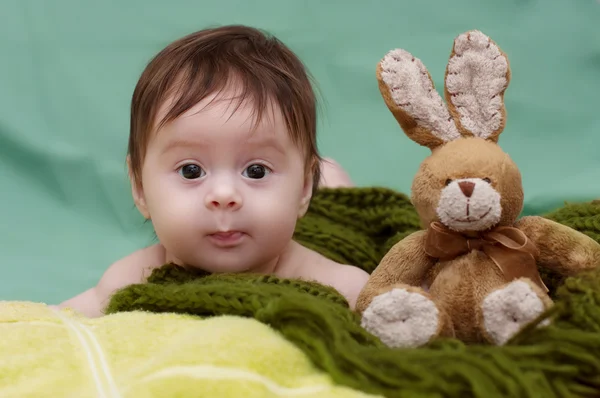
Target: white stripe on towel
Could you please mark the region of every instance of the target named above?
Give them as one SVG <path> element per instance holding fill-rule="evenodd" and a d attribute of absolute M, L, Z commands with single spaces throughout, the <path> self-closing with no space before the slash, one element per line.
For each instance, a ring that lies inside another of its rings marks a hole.
<path fill-rule="evenodd" d="M 278 384 L 274 381 L 262 375 L 248 370 L 228 367 L 209 365 L 193 365 L 191 366 L 176 366 L 163 369 L 153 373 L 143 378 L 140 382 L 147 382 L 159 379 L 179 376 L 183 376 L 195 379 L 220 380 L 227 380 L 232 381 L 239 380 L 255 382 L 261 384 L 269 390 L 279 396 L 299 396 L 313 394 L 325 391 L 331 389 L 331 385 L 321 385 L 302 387 L 286 387 Z"/>
<path fill-rule="evenodd" d="M 101 350 L 96 338 L 90 330 L 82 324 L 63 316 L 58 309 L 53 309 L 59 319 L 61 319 L 64 324 L 74 332 L 86 355 L 90 369 L 94 379 L 98 395 L 99 398 L 107 398 L 112 397 L 116 398 L 120 397 L 113 379 L 108 368 L 108 365 Z M 101 364 L 103 373 L 106 381 L 109 385 L 111 391 L 111 395 L 108 395 L 103 384 L 94 355 L 93 350 Z M 84 332 L 92 342 L 94 348 L 91 347 L 83 334 Z"/>
<path fill-rule="evenodd" d="M 111 391 L 113 397 L 119 398 L 120 396 L 119 392 L 111 373 L 108 363 L 101 347 L 96 337 L 90 329 L 86 326 L 84 324 L 78 323 L 78 325 L 88 336 L 94 346 L 95 349 L 107 382 Z"/>

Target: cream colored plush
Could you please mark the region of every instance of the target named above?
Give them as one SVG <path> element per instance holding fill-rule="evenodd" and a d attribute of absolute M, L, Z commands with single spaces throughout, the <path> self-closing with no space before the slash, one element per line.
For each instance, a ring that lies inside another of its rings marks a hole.
<path fill-rule="evenodd" d="M 357 310 L 362 316 L 362 325 L 388 345 L 394 347 L 416 347 L 427 343 L 437 336 L 452 336 L 467 342 L 489 342 L 502 345 L 525 325 L 535 319 L 553 304 L 536 268 L 543 266 L 568 276 L 600 264 L 600 245 L 585 235 L 567 227 L 540 217 L 519 217 L 523 204 L 523 191 L 520 170 L 497 143 L 506 121 L 504 94 L 512 75 L 506 56 L 490 38 L 476 30 L 459 35 L 455 40 L 445 74 L 445 103 L 436 91 L 427 70 L 421 61 L 403 49 L 392 50 L 378 63 L 377 74 L 380 90 L 387 105 L 408 137 L 417 143 L 430 148 L 432 153 L 422 162 L 412 185 L 412 201 L 420 217 L 423 229 L 398 242 L 382 260 L 358 298 Z M 461 239 L 467 250 L 455 256 L 442 256 L 444 249 L 438 250 L 439 256 L 434 255 L 427 242 L 435 241 L 432 228 L 436 226 L 453 239 Z M 499 264 L 493 255 L 499 246 L 493 238 L 514 249 L 507 256 L 513 260 Z"/>

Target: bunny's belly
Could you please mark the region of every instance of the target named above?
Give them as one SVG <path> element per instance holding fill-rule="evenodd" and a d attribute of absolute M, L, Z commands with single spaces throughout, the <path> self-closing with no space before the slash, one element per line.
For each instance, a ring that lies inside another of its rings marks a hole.
<path fill-rule="evenodd" d="M 438 305 L 446 311 L 453 321 L 456 337 L 465 342 L 477 342 L 484 341 L 479 326 L 481 319 L 481 311 L 480 306 L 483 298 L 493 290 L 503 285 L 505 281 L 500 271 L 493 261 L 483 253 L 479 251 L 473 251 L 468 254 L 449 261 L 438 263 L 432 271 L 429 291 Z"/>

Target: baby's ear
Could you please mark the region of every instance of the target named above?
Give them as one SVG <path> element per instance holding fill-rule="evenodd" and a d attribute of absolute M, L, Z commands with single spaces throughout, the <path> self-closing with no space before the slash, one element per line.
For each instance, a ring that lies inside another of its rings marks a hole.
<path fill-rule="evenodd" d="M 315 158 L 311 166 L 305 174 L 303 187 L 302 191 L 302 195 L 300 201 L 300 205 L 298 211 L 298 218 L 302 218 L 306 213 L 309 207 L 312 196 L 315 189 L 317 189 L 317 185 L 315 183 L 315 176 L 319 171 L 321 166 L 319 160 Z"/>
<path fill-rule="evenodd" d="M 505 126 L 506 118 L 506 113 L 504 101 L 504 94 L 510 82 L 511 72 L 506 54 L 487 36 L 481 32 L 474 30 L 462 34 L 455 39 L 446 71 L 445 86 L 445 95 L 449 110 L 455 119 L 459 130 L 466 136 L 475 136 L 495 142 Z"/>
<path fill-rule="evenodd" d="M 141 181 L 136 178 L 131 166 L 131 160 L 128 154 L 127 158 L 128 176 L 130 181 L 132 192 L 132 196 L 135 204 L 137 208 L 145 219 L 150 219 L 150 215 L 146 205 L 145 198 Z"/>

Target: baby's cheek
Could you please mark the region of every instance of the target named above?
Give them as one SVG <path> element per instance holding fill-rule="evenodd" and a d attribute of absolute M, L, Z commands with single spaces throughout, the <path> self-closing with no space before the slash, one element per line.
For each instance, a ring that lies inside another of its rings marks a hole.
<path fill-rule="evenodd" d="M 189 234 L 196 224 L 201 223 L 204 217 L 200 217 L 200 203 L 193 204 L 190 200 L 185 200 L 185 197 L 177 195 L 169 195 L 161 194 L 160 197 L 155 197 L 155 200 L 150 203 L 151 219 L 159 239 L 171 239 L 183 234 Z"/>
<path fill-rule="evenodd" d="M 286 199 L 274 197 L 272 198 L 264 198 L 258 203 L 258 206 L 252 206 L 251 212 L 253 221 L 252 223 L 256 229 L 256 233 L 260 235 L 265 236 L 274 241 L 289 240 L 293 235 L 297 218 L 298 209 L 290 199 Z"/>

